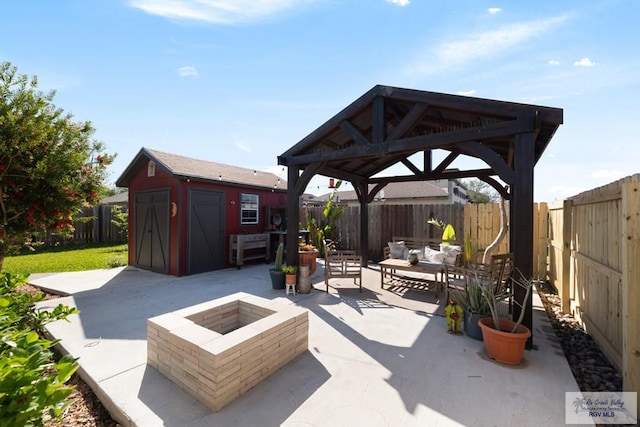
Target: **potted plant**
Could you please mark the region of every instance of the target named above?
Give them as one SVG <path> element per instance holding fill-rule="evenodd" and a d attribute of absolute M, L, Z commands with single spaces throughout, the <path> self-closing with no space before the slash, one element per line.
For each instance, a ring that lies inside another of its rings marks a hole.
<path fill-rule="evenodd" d="M 450 298 L 458 302 L 464 311 L 463 316 L 463 323 L 465 334 L 470 337 L 479 340 L 483 339 L 482 331 L 479 326 L 478 321 L 482 318 L 490 317 L 492 314 L 489 304 L 483 295 L 483 286 L 486 286 L 487 281 L 482 278 L 483 277 L 477 270 L 467 269 L 465 275 L 461 277 L 465 289 L 455 288 L 449 289 Z M 499 295 L 494 295 L 498 299 L 505 299 L 507 296 L 505 291 Z"/>
<path fill-rule="evenodd" d="M 283 267 L 282 266 L 282 270 L 285 274 L 285 283 L 288 284 L 295 285 L 296 283 L 297 270 L 297 266 L 293 265 L 287 265 Z"/>
<path fill-rule="evenodd" d="M 318 251 L 314 245 L 310 244 L 300 243 L 298 248 L 299 260 L 299 265 L 309 265 L 309 275 L 313 275 L 316 270 L 316 263 L 317 259 Z"/>
<path fill-rule="evenodd" d="M 269 270 L 273 289 L 285 289 L 285 274 L 283 270 L 283 265 L 284 243 L 280 243 L 277 248 L 276 252 L 275 263 L 274 268 Z"/>
<path fill-rule="evenodd" d="M 493 286 L 483 287 L 483 296 L 487 302 L 491 312 L 491 316 L 477 321 L 482 331 L 483 339 L 487 353 L 490 357 L 499 362 L 512 365 L 516 365 L 520 363 L 524 350 L 527 339 L 531 336 L 531 331 L 525 326 L 521 324 L 524 318 L 526 306 L 514 300 L 514 304 L 518 304 L 521 308 L 519 317 L 515 322 L 507 318 L 500 317 L 498 314 L 498 304 L 504 301 L 504 294 Z M 520 286 L 526 290 L 524 300 L 525 304 L 529 297 L 534 283 L 533 280 L 528 280 L 523 277 L 518 280 L 511 278 L 512 286 Z M 512 294 L 508 291 L 507 296 Z"/>

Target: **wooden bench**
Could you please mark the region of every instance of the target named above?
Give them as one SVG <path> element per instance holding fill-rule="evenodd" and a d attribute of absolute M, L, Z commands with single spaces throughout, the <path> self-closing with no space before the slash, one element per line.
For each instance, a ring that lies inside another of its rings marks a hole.
<path fill-rule="evenodd" d="M 419 276 L 426 274 L 430 274 L 434 275 L 435 292 L 436 298 L 444 287 L 445 263 L 440 263 L 428 262 L 423 260 L 412 266 L 404 257 L 401 259 L 392 258 L 389 245 L 386 245 L 383 250 L 385 259 L 379 263 L 381 275 L 381 289 L 385 284 L 406 287 L 411 287 L 421 289 L 426 288 L 431 289 L 429 281 Z M 443 240 L 434 238 L 420 238 L 400 237 L 394 236 L 392 242 L 404 242 L 405 247 L 410 250 L 420 250 L 426 247 L 434 250 L 439 251 Z M 455 241 L 447 241 L 446 243 L 453 245 L 460 246 L 459 242 Z M 461 262 L 461 257 L 460 254 L 453 263 L 457 265 Z"/>
<path fill-rule="evenodd" d="M 325 274 L 325 278 L 326 292 L 328 292 L 329 284 L 329 280 L 333 278 L 353 278 L 355 284 L 359 286 L 359 291 L 362 292 L 362 256 L 356 254 L 356 252 L 352 250 L 334 250 L 328 249 L 325 245 L 325 264 L 324 268 Z"/>

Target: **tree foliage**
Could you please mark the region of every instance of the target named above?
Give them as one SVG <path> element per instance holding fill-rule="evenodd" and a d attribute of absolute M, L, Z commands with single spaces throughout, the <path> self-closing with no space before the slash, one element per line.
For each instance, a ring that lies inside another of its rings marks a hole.
<path fill-rule="evenodd" d="M 469 179 L 464 181 L 467 197 L 471 203 L 497 203 L 500 199 L 499 193 L 492 187 L 488 184 L 478 179 Z"/>
<path fill-rule="evenodd" d="M 53 104 L 55 92 L 44 93 L 38 90 L 37 78 L 19 74 L 17 68 L 6 62 L 0 64 L 0 271 L 5 255 L 11 250 L 24 244 L 34 233 L 49 231 L 62 235 L 70 233 L 73 229 L 73 216 L 84 206 L 91 205 L 96 202 L 106 176 L 105 167 L 112 161 L 114 156 L 104 153 L 104 144 L 91 138 L 95 131 L 90 122 L 73 122 L 71 114 L 67 114 Z"/>

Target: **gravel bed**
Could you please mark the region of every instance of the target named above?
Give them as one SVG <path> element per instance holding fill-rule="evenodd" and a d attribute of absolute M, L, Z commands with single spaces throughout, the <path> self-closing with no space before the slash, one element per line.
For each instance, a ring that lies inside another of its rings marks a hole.
<path fill-rule="evenodd" d="M 560 312 L 560 300 L 555 289 L 548 282 L 537 286 L 538 293 L 544 305 L 553 328 L 559 340 L 572 372 L 581 391 L 588 392 L 600 392 L 604 391 L 621 392 L 623 385 L 621 375 L 609 361 L 589 334 L 585 332 L 574 317 Z"/>

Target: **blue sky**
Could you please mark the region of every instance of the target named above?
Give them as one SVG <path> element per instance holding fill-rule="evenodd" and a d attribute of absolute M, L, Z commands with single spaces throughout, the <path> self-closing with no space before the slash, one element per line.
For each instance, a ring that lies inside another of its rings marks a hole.
<path fill-rule="evenodd" d="M 277 157 L 376 84 L 395 86 L 564 108 L 564 121 L 535 169 L 535 201 L 557 200 L 640 171 L 640 107 L 640 26 L 640 1 L 593 0 L 488 2 L 475 0 L 109 0 L 24 1 L 8 0 L 0 5 L 4 36 L 0 41 L 0 60 L 12 62 L 21 73 L 38 76 L 41 90 L 57 90 L 56 105 L 73 114 L 76 119 L 93 121 L 98 139 L 119 156 L 111 168 L 111 182 L 116 180 L 142 146 L 183 155 L 250 168 L 282 173 Z M 327 192 L 328 178 L 314 178 L 307 191 L 318 194 Z"/>

